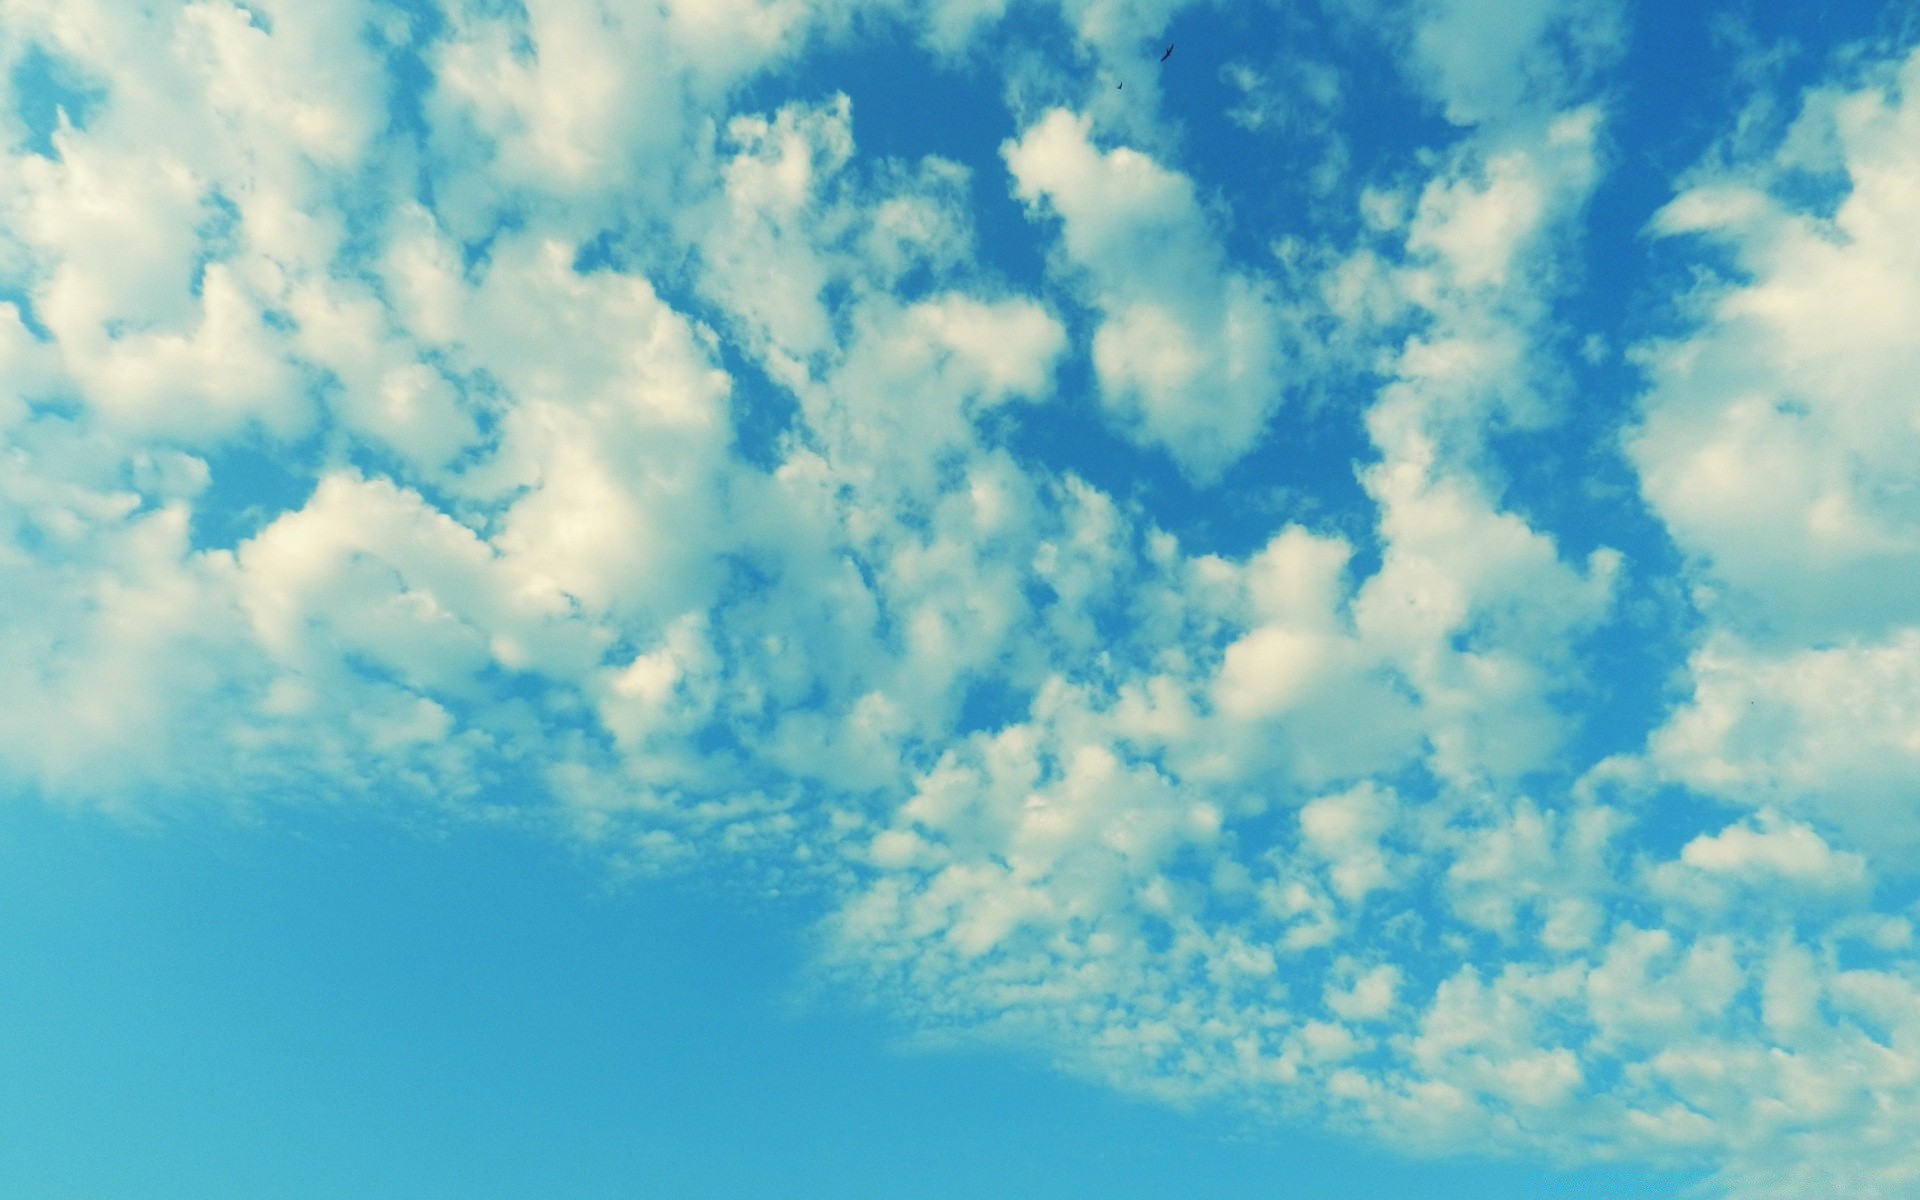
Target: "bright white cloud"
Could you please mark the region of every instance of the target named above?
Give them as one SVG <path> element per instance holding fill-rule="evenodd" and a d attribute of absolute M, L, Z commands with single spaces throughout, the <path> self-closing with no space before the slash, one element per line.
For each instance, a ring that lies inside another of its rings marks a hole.
<path fill-rule="evenodd" d="M 1841 826 L 1862 846 L 1900 860 L 1912 852 L 1916 797 L 1911 782 L 1920 763 L 1920 631 L 1905 630 L 1882 643 L 1783 654 L 1760 651 L 1724 634 L 1705 645 L 1689 660 L 1692 694 L 1650 741 L 1650 760 L 1663 775 L 1685 781 L 1691 787 L 1737 804 L 1775 805 L 1804 811 Z"/>
<path fill-rule="evenodd" d="M 1682 194 L 1655 219 L 1656 233 L 1710 238 L 1727 246 L 1748 281 L 1712 286 L 1698 299 L 1705 319 L 1691 335 L 1646 349 L 1655 384 L 1630 445 L 1649 502 L 1701 567 L 1714 611 L 1738 629 L 1794 642 L 1885 635 L 1915 617 L 1916 509 L 1909 469 L 1920 438 L 1909 386 L 1920 361 L 1911 330 L 1920 313 L 1920 259 L 1903 231 L 1913 190 L 1920 185 L 1920 58 L 1875 70 L 1862 89 L 1814 92 L 1788 140 L 1803 156 L 1819 146 L 1847 176 L 1830 218 L 1806 212 L 1767 194 L 1773 175 L 1801 166 L 1794 159 L 1741 165 Z"/>
<path fill-rule="evenodd" d="M 1699 836 L 1684 847 L 1679 860 L 1686 866 L 1714 876 L 1757 882 L 1775 878 L 1826 888 L 1858 885 L 1865 877 L 1863 860 L 1856 854 L 1834 851 L 1819 835 L 1804 825 L 1780 825 L 1770 822 L 1757 829 L 1743 825 L 1731 826 L 1717 834 Z"/>
<path fill-rule="evenodd" d="M 1857 85 L 1810 92 L 1776 159 L 1741 162 L 1700 179 L 1657 216 L 1655 232 L 1713 239 L 1729 249 L 1744 278 L 1705 285 L 1695 302 L 1701 319 L 1686 335 L 1644 349 L 1654 384 L 1628 445 L 1649 503 L 1690 557 L 1695 592 L 1714 629 L 1691 661 L 1691 696 L 1649 744 L 1659 773 L 1738 803 L 1789 807 L 1834 823 L 1875 853 L 1903 862 L 1911 856 L 1916 715 L 1914 659 L 1920 607 L 1912 462 L 1920 444 L 1911 392 L 1920 357 L 1910 330 L 1920 311 L 1920 262 L 1901 230 L 1920 178 L 1920 57 L 1871 67 Z M 1807 211 L 1771 194 L 1784 172 L 1824 170 L 1836 204 L 1829 216 Z"/>

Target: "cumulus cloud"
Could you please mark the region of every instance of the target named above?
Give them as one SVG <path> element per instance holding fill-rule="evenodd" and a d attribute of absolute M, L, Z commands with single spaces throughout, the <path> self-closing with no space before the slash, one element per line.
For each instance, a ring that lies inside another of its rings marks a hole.
<path fill-rule="evenodd" d="M 1735 802 L 1796 808 L 1842 827 L 1861 845 L 1903 863 L 1912 855 L 1913 661 L 1919 609 L 1911 465 L 1916 440 L 1910 381 L 1920 364 L 1909 329 L 1920 298 L 1920 266 L 1897 230 L 1919 177 L 1920 57 L 1873 63 L 1856 82 L 1810 91 L 1777 156 L 1707 171 L 1655 217 L 1659 236 L 1711 239 L 1732 253 L 1739 276 L 1705 284 L 1691 302 L 1700 319 L 1684 334 L 1642 350 L 1653 384 L 1627 445 L 1648 503 L 1689 557 L 1694 591 L 1714 630 L 1690 661 L 1691 695 L 1650 743 L 1650 760 L 1662 775 Z M 1789 173 L 1818 170 L 1833 207 L 1824 213 L 1778 195 Z"/>
<path fill-rule="evenodd" d="M 1055 108 L 1002 148 L 1017 196 L 1032 209 L 1057 215 L 1061 224 L 1060 265 L 1084 279 L 1092 305 L 1102 314 L 1091 351 L 1103 402 L 1132 437 L 1165 449 L 1184 470 L 1200 480 L 1213 479 L 1254 445 L 1281 396 L 1280 321 L 1268 284 L 1227 266 L 1217 233 L 1210 228 L 1189 179 L 1126 145 L 1103 151 L 1094 142 L 1089 119 Z"/>
<path fill-rule="evenodd" d="M 1798 808 L 1844 827 L 1859 844 L 1896 857 L 1910 853 L 1913 798 L 1908 784 L 1916 751 L 1915 632 L 1905 631 L 1884 643 L 1782 654 L 1759 651 L 1729 636 L 1713 640 L 1694 654 L 1689 665 L 1692 694 L 1650 741 L 1650 760 L 1665 775 L 1686 781 L 1690 787 L 1738 803 Z"/>
<path fill-rule="evenodd" d="M 1783 823 L 1768 812 L 1756 823 L 1733 824 L 1717 833 L 1699 835 L 1684 846 L 1677 861 L 1663 864 L 1651 874 L 1651 882 L 1658 891 L 1684 903 L 1722 904 L 1735 900 L 1753 904 L 1768 890 L 1788 889 L 1804 900 L 1804 894 L 1855 891 L 1868 879 L 1863 856 L 1834 849 L 1807 825 Z"/>
<path fill-rule="evenodd" d="M 1899 233 L 1920 168 L 1915 142 L 1920 126 L 1920 59 L 1878 64 L 1856 88 L 1832 87 L 1810 93 L 1776 160 L 1744 161 L 1700 178 L 1657 215 L 1652 229 L 1658 236 L 1709 239 L 1730 251 L 1739 276 L 1704 288 L 1694 300 L 1704 319 L 1686 336 L 1646 347 L 1643 358 L 1655 382 L 1629 446 L 1650 504 L 1700 566 L 1710 601 L 1732 628 L 1792 644 L 1887 636 L 1915 614 L 1914 496 L 1905 482 L 1919 432 L 1912 418 L 1910 386 L 1919 353 L 1909 332 L 1920 302 L 1913 247 Z M 1829 215 L 1773 194 L 1793 172 L 1815 172 L 1836 203 Z"/>
<path fill-rule="evenodd" d="M 1604 6 L 1436 3 L 1395 10 L 1383 33 L 1455 128 L 1363 181 L 1322 187 L 1335 227 L 1250 261 L 1233 206 L 1142 86 L 1121 103 L 1008 102 L 998 158 L 874 157 L 852 99 L 772 73 L 824 37 L 854 45 L 890 20 L 953 61 L 1007 13 L 998 3 L 450 4 L 435 10 L 203 2 L 166 6 L 10 4 L 0 51 L 56 55 L 101 94 L 38 144 L 12 125 L 0 173 L 0 668 L 0 756 L 12 788 L 162 812 L 194 796 L 259 806 L 318 794 L 501 815 L 569 832 L 627 865 L 755 872 L 820 899 L 822 968 L 915 1025 L 1020 1038 L 1127 1089 L 1300 1112 L 1410 1145 L 1705 1165 L 1732 1195 L 1784 1195 L 1824 1171 L 1889 1196 L 1912 1179 L 1916 974 L 1908 916 L 1888 910 L 1883 886 L 1910 856 L 1920 698 L 1911 487 L 1917 57 L 1874 63 L 1810 95 L 1778 153 L 1698 171 L 1653 226 L 1676 245 L 1713 241 L 1737 270 L 1699 285 L 1671 336 L 1638 350 L 1649 383 L 1625 446 L 1648 509 L 1679 546 L 1703 628 L 1643 750 L 1582 762 L 1582 707 L 1640 551 L 1558 531 L 1515 494 L 1504 444 L 1568 424 L 1563 300 L 1604 163 L 1608 116 L 1587 85 L 1615 46 Z M 1183 541 L 1173 494 L 1244 508 L 1223 485 L 1258 450 L 1285 456 L 1315 421 L 1352 426 L 1352 520 L 1284 502 L 1238 549 Z M 1024 421 L 1097 440 L 1087 414 L 1184 477 L 1119 494 L 1020 440 Z M 1043 13 L 1106 66 L 1138 53 L 1184 6 L 1080 0 Z M 977 263 L 979 196 L 1010 193 L 1046 266 L 1022 278 Z M 1672 789 L 1712 810 L 1676 836 Z"/>

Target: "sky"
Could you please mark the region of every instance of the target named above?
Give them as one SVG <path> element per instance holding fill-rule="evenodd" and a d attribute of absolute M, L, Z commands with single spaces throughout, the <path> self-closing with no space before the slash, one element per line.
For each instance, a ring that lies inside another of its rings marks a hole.
<path fill-rule="evenodd" d="M 12 1197 L 1072 1197 L 1893 1198 L 1920 1188 L 1920 240 L 1920 15 L 1878 2 L 1628 5 L 1605 0 L 149 0 L 0 0 L 0 1063 L 0 1175 Z"/>

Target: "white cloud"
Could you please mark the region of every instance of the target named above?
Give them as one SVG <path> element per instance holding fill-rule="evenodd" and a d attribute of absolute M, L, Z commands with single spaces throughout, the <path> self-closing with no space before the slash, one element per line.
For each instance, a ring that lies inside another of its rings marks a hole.
<path fill-rule="evenodd" d="M 1378 509 L 1383 564 L 1351 598 L 1351 620 L 1365 659 L 1419 700 L 1415 726 L 1428 739 L 1428 768 L 1452 784 L 1516 776 L 1552 759 L 1570 730 L 1552 694 L 1569 683 L 1573 640 L 1606 618 L 1621 558 L 1602 548 L 1578 565 L 1563 562 L 1553 539 L 1501 505 L 1486 446 L 1494 430 L 1542 428 L 1556 420 L 1556 408 L 1539 352 L 1557 274 L 1552 261 L 1596 178 L 1597 113 L 1581 107 L 1489 131 L 1456 147 L 1407 207 L 1373 196 L 1378 236 L 1401 241 L 1396 268 L 1382 268 L 1371 250 L 1347 258 L 1336 274 L 1370 262 L 1368 290 L 1389 294 L 1347 313 L 1391 318 L 1381 329 L 1406 338 L 1387 362 L 1389 379 L 1364 421 L 1381 458 L 1361 478 Z M 1384 699 L 1373 711 L 1392 713 Z"/>
<path fill-rule="evenodd" d="M 661 622 L 706 599 L 712 585 L 708 533 L 721 518 L 720 482 L 727 460 L 726 377 L 714 366 L 695 327 L 660 301 L 646 281 L 612 273 L 576 274 L 563 244 L 530 240 L 499 247 L 490 270 L 470 301 L 463 358 L 507 389 L 509 409 L 501 419 L 499 451 L 467 474 L 458 488 L 487 503 L 511 499 L 493 539 L 523 570 L 598 612 Z"/>
<path fill-rule="evenodd" d="M 1346 569 L 1351 550 L 1343 540 L 1318 537 L 1297 526 L 1288 526 L 1246 565 L 1246 582 L 1253 611 L 1266 620 L 1228 647 L 1214 689 L 1216 702 L 1231 716 L 1261 718 L 1300 706 L 1323 684 L 1363 656 L 1340 616 L 1346 596 Z"/>
<path fill-rule="evenodd" d="M 1688 660 L 1692 694 L 1648 741 L 1649 761 L 1659 772 L 1701 792 L 1741 805 L 1776 805 L 1813 814 L 1846 830 L 1858 846 L 1902 860 L 1914 850 L 1912 778 L 1920 767 L 1920 632 L 1905 630 L 1882 643 L 1784 653 L 1760 651 L 1726 634 L 1711 639 Z"/>
<path fill-rule="evenodd" d="M 975 420 L 986 411 L 1015 399 L 1040 399 L 1051 391 L 1053 367 L 1065 347 L 1065 333 L 1050 312 L 1029 300 L 983 301 L 963 294 L 945 293 L 906 307 L 879 301 L 862 309 L 845 356 L 819 385 L 804 390 L 801 403 L 813 430 L 821 435 L 837 468 L 884 494 L 930 495 L 943 462 L 973 443 Z"/>
<path fill-rule="evenodd" d="M 299 156 L 321 167 L 353 166 L 386 122 L 383 72 L 361 30 L 379 14 L 360 0 L 330 0 L 320 4 L 273 0 L 247 7 L 210 0 L 182 7 L 174 45 L 188 71 L 205 79 L 205 101 L 210 113 L 230 131 L 226 142 L 258 175 L 276 183 L 300 171 Z"/>
<path fill-rule="evenodd" d="M 273 658 L 320 683 L 350 669 L 345 659 L 360 655 L 417 689 L 462 693 L 486 664 L 576 677 L 597 661 L 604 634 L 573 620 L 568 597 L 549 581 L 514 568 L 472 531 L 393 484 L 341 474 L 324 478 L 307 505 L 273 523 L 239 549 L 240 595 L 263 647 Z"/>
<path fill-rule="evenodd" d="M 1391 964 L 1380 964 L 1356 976 L 1348 987 L 1337 991 L 1329 984 L 1326 994 L 1327 1007 L 1345 1020 L 1355 1022 L 1384 1020 L 1393 1010 L 1403 981 L 1401 969 Z"/>
<path fill-rule="evenodd" d="M 445 15 L 449 33 L 433 45 L 435 127 L 448 142 L 444 153 L 469 153 L 465 137 L 478 134 L 485 165 L 468 187 L 521 186 L 577 194 L 633 181 L 647 167 L 661 166 L 685 130 L 680 74 L 690 65 L 670 31 L 683 34 L 707 52 L 729 58 L 754 46 L 751 28 L 738 41 L 718 42 L 703 35 L 711 26 L 684 16 L 692 6 L 676 5 L 671 15 L 659 5 L 640 7 L 534 0 L 520 13 L 502 13 L 480 4 L 454 4 Z M 648 70 L 632 69 L 639 60 L 652 64 Z"/>
<path fill-rule="evenodd" d="M 1804 813 L 1839 830 L 1873 859 L 1904 862 L 1912 856 L 1917 663 L 1920 602 L 1911 584 L 1920 563 L 1911 463 L 1920 443 L 1909 386 L 1920 363 L 1910 328 L 1920 316 L 1920 259 L 1899 232 L 1920 176 L 1920 55 L 1867 67 L 1854 84 L 1811 90 L 1776 159 L 1737 159 L 1700 177 L 1655 219 L 1657 233 L 1711 238 L 1729 249 L 1741 276 L 1705 284 L 1690 303 L 1697 320 L 1685 334 L 1641 350 L 1653 382 L 1628 446 L 1648 502 L 1688 557 L 1697 601 L 1712 624 L 1689 664 L 1691 695 L 1649 742 L 1649 761 L 1662 776 L 1735 803 Z M 1825 170 L 1835 205 L 1829 217 L 1774 196 L 1782 171 Z"/>
<path fill-rule="evenodd" d="M 1070 275 L 1084 280 L 1089 300 L 1103 317 L 1091 347 L 1103 401 L 1124 431 L 1144 444 L 1163 447 L 1190 477 L 1214 479 L 1255 444 L 1282 395 L 1279 317 L 1267 283 L 1230 267 L 1187 178 L 1128 146 L 1103 151 L 1094 144 L 1090 119 L 1054 108 L 1001 148 L 1017 195 L 1032 211 L 1056 213 L 1061 223 L 1061 263 Z"/>
<path fill-rule="evenodd" d="M 299 287 L 289 298 L 289 311 L 299 328 L 295 343 L 303 357 L 330 370 L 341 389 L 335 412 L 340 421 L 358 436 L 395 454 L 423 477 L 432 478 L 481 440 L 477 420 L 444 372 L 421 359 L 419 346 L 398 333 L 382 301 L 365 286 L 316 281 Z"/>
<path fill-rule="evenodd" d="M 1406 463 L 1383 463 L 1369 472 L 1368 487 L 1383 507 L 1382 532 L 1388 542 L 1381 570 L 1363 585 L 1353 604 L 1359 635 L 1390 660 L 1421 699 L 1434 770 L 1444 778 L 1463 782 L 1482 775 L 1510 777 L 1534 768 L 1556 751 L 1567 730 L 1550 694 L 1569 680 L 1556 665 L 1568 662 L 1570 639 L 1605 616 L 1619 557 L 1611 551 L 1594 551 L 1582 572 L 1561 561 L 1553 542 L 1511 513 L 1496 512 L 1476 482 L 1457 478 L 1429 479 L 1432 459 L 1425 454 Z"/>
<path fill-rule="evenodd" d="M 1708 236 L 1730 248 L 1746 281 L 1712 285 L 1694 300 L 1702 319 L 1688 334 L 1642 351 L 1654 386 L 1642 402 L 1642 423 L 1627 442 L 1649 504 L 1696 563 L 1709 612 L 1742 632 L 1802 644 L 1841 638 L 1881 638 L 1920 615 L 1910 582 L 1920 568 L 1920 544 L 1913 537 L 1920 501 L 1907 481 L 1920 441 L 1909 388 L 1920 362 L 1911 329 L 1920 317 L 1920 258 L 1904 233 L 1911 196 L 1920 178 L 1920 57 L 1875 69 L 1860 89 L 1812 92 L 1793 132 L 1798 141 L 1821 143 L 1848 173 L 1830 219 L 1770 197 L 1771 178 L 1795 163 L 1742 162 L 1683 193 L 1656 220 L 1657 233 Z"/>
<path fill-rule="evenodd" d="M 238 617 L 216 571 L 182 561 L 188 538 L 187 506 L 178 501 L 140 512 L 138 496 L 90 489 L 34 476 L 22 450 L 55 450 L 39 438 L 17 441 L 0 472 L 8 518 L 0 660 L 11 684 L 5 691 L 3 727 L 8 784 L 63 799 L 86 798 L 134 810 L 156 778 L 178 787 L 189 780 L 215 787 L 219 777 L 209 766 L 231 767 L 221 727 L 225 696 L 257 685 L 259 672 L 250 668 L 235 632 Z M 22 543 L 43 547 L 38 555 L 21 554 Z"/>
<path fill-rule="evenodd" d="M 818 108 L 788 104 L 771 121 L 757 116 L 738 116 L 728 123 L 727 142 L 735 151 L 723 166 L 723 211 L 716 214 L 700 249 L 710 271 L 707 288 L 745 324 L 750 337 L 778 354 L 773 363 L 777 378 L 791 386 L 798 378 L 784 360 L 804 361 L 826 351 L 831 329 L 820 295 L 836 266 L 821 253 L 832 232 L 820 230 L 825 185 L 846 163 L 853 150 L 850 105 L 844 95 Z"/>
<path fill-rule="evenodd" d="M 1842 886 L 1860 882 L 1864 874 L 1862 861 L 1858 855 L 1834 852 L 1814 831 L 1800 825 L 1755 828 L 1735 825 L 1713 835 L 1700 835 L 1682 849 L 1681 861 L 1690 867 L 1710 873 L 1761 879 L 1771 875 L 1816 886 Z"/>
<path fill-rule="evenodd" d="M 1383 849 L 1381 840 L 1392 824 L 1398 799 L 1391 792 L 1363 784 L 1349 792 L 1312 801 L 1301 809 L 1299 820 L 1304 841 L 1312 854 L 1326 861 L 1330 886 L 1336 895 L 1351 903 L 1361 902 L 1371 892 L 1396 886 L 1396 857 Z"/>

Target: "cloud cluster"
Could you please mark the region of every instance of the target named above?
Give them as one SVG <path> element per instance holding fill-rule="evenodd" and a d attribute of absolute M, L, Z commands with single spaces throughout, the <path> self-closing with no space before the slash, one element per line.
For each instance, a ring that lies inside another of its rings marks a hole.
<path fill-rule="evenodd" d="M 1701 172 L 1656 218 L 1657 234 L 1715 242 L 1729 258 L 1730 277 L 1705 282 L 1689 301 L 1701 317 L 1689 334 L 1647 347 L 1645 361 L 1653 382 L 1629 445 L 1648 502 L 1689 557 L 1690 582 L 1713 631 L 1691 662 L 1692 698 L 1653 739 L 1648 756 L 1658 774 L 1736 803 L 1804 810 L 1909 863 L 1912 851 L 1916 795 L 1915 652 L 1920 630 L 1920 503 L 1911 466 L 1920 438 L 1911 391 L 1920 358 L 1911 330 L 1920 310 L 1920 261 L 1903 231 L 1920 175 L 1920 57 L 1872 61 L 1858 79 L 1812 90 L 1774 153 Z"/>
<path fill-rule="evenodd" d="M 1581 761 L 1583 710 L 1639 561 L 1608 545 L 1574 553 L 1514 495 L 1506 445 L 1566 423 L 1563 300 L 1608 150 L 1592 79 L 1618 52 L 1617 13 L 1602 4 L 1414 4 L 1379 24 L 1450 131 L 1379 176 L 1326 184 L 1348 218 L 1260 262 L 1235 247 L 1233 203 L 1142 100 L 1011 104 L 997 159 L 863 155 L 854 105 L 831 87 L 746 99 L 823 38 L 848 45 L 898 29 L 950 59 L 1044 17 L 1094 65 L 1119 62 L 1181 5 L 802 2 L 125 5 L 6 3 L 0 57 L 15 85 L 0 173 L 0 670 L 0 760 L 8 788 L 162 814 L 196 802 L 412 804 L 565 832 L 628 864 L 731 871 L 821 897 L 821 968 L 921 1030 L 1016 1039 L 1125 1088 L 1302 1112 L 1408 1146 L 1706 1165 L 1728 1195 L 1897 1194 L 1920 1175 L 1920 968 L 1890 883 L 1912 869 L 1920 696 L 1913 404 L 1920 268 L 1908 231 L 1920 186 L 1920 57 L 1880 56 L 1809 95 L 1781 146 L 1695 172 L 1653 228 L 1730 266 L 1679 300 L 1672 334 L 1636 352 L 1649 381 L 1624 448 L 1650 514 L 1677 546 L 1701 630 L 1679 675 L 1684 698 L 1631 754 Z M 1030 449 L 1022 427 L 1120 438 L 1214 505 L 1240 502 L 1219 480 L 1287 447 L 1313 420 L 1352 425 L 1362 529 L 1281 511 L 1249 553 L 1211 553 L 1170 533 L 1151 488 L 1116 496 Z M 1010 196 L 1045 268 L 1013 279 L 976 263 L 979 188 Z M 72 83 L 51 108 L 23 92 L 36 60 Z"/>

